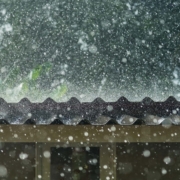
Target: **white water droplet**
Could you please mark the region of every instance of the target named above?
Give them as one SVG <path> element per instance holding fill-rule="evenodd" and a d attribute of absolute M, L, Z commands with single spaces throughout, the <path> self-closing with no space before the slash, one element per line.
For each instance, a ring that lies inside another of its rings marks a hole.
<path fill-rule="evenodd" d="M 93 159 L 92 161 L 94 165 L 95 164 L 97 163 L 97 159 Z"/>
<path fill-rule="evenodd" d="M 122 58 L 122 61 L 123 63 L 127 63 L 127 59 L 126 58 Z"/>
<path fill-rule="evenodd" d="M 32 114 L 30 113 L 28 113 L 28 117 L 32 117 Z"/>
<path fill-rule="evenodd" d="M 73 136 L 69 136 L 68 138 L 71 142 L 73 140 Z"/>
<path fill-rule="evenodd" d="M 89 51 L 92 53 L 96 53 L 97 51 L 97 47 L 95 45 L 91 45 L 90 47 L 89 45 Z"/>
<path fill-rule="evenodd" d="M 144 150 L 143 153 L 144 158 L 145 157 L 149 157 L 151 153 L 150 152 L 149 150 Z"/>
<path fill-rule="evenodd" d="M 113 110 L 113 106 L 112 105 L 108 105 L 107 108 L 108 111 L 112 111 Z"/>
<path fill-rule="evenodd" d="M 90 147 L 86 147 L 86 151 L 90 151 Z"/>
<path fill-rule="evenodd" d="M 116 127 L 114 126 L 112 126 L 111 129 L 111 131 L 116 131 Z"/>
<path fill-rule="evenodd" d="M 139 13 L 137 9 L 135 12 L 135 15 L 139 15 L 137 14 Z"/>
<path fill-rule="evenodd" d="M 163 167 L 161 171 L 163 175 L 167 174 L 167 170 L 164 168 Z"/>
<path fill-rule="evenodd" d="M 45 158 L 49 158 L 51 155 L 49 151 L 44 151 L 43 155 L 44 155 Z"/>
<path fill-rule="evenodd" d="M 60 176 L 63 177 L 65 176 L 64 173 L 60 173 Z"/>
<path fill-rule="evenodd" d="M 165 164 L 169 164 L 171 162 L 171 158 L 169 157 L 165 157 L 163 160 Z"/>
<path fill-rule="evenodd" d="M 43 177 L 40 175 L 38 175 L 38 178 L 41 179 Z"/>
<path fill-rule="evenodd" d="M 0 166 L 0 177 L 4 177 L 7 176 L 7 168 L 5 166 L 1 165 Z"/>
<path fill-rule="evenodd" d="M 129 122 L 133 123 L 132 122 L 134 121 L 133 118 L 129 118 Z"/>
<path fill-rule="evenodd" d="M 83 169 L 83 167 L 79 167 L 79 170 L 82 171 Z"/>
<path fill-rule="evenodd" d="M 89 135 L 88 132 L 84 132 L 84 136 L 88 136 Z"/>
<path fill-rule="evenodd" d="M 19 154 L 19 158 L 23 160 L 27 158 L 28 158 L 28 154 L 22 152 Z"/>

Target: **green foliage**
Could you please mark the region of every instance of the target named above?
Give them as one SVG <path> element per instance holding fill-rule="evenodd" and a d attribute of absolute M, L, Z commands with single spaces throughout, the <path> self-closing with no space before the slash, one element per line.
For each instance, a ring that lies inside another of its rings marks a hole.
<path fill-rule="evenodd" d="M 61 84 L 63 85 L 57 87 L 54 89 L 53 89 L 51 93 L 52 93 L 52 97 L 55 99 L 59 99 L 65 95 L 67 93 L 68 89 L 66 85 L 65 84 Z"/>
<path fill-rule="evenodd" d="M 52 68 L 52 64 L 48 62 L 44 63 L 35 67 L 31 72 L 30 75 L 30 79 L 34 81 L 38 79 L 39 77 L 45 73 L 48 73 Z"/>
<path fill-rule="evenodd" d="M 11 72 L 9 74 L 4 81 L 6 81 L 6 87 L 12 87 L 17 86 L 14 90 L 14 94 L 12 94 L 16 96 L 16 98 L 22 98 L 29 95 L 29 94 L 33 95 L 34 99 L 39 97 L 42 96 L 42 91 L 36 86 L 38 82 L 38 80 L 41 80 L 48 72 L 52 70 L 52 64 L 48 62 L 42 64 L 37 66 L 33 69 L 32 69 L 30 73 L 20 81 L 18 81 L 18 77 L 20 72 L 20 68 L 18 67 L 13 68 Z M 43 93 L 46 97 L 49 96 L 50 96 L 55 99 L 59 99 L 62 97 L 66 94 L 68 90 L 66 85 L 64 84 L 58 85 L 58 86 L 52 89 L 51 88 L 43 91 Z M 1 82 L 0 86 L 1 90 L 3 86 L 3 82 Z"/>
<path fill-rule="evenodd" d="M 2 84 L 10 89 L 23 82 L 22 90 L 25 94 L 32 93 L 41 94 L 40 88 L 46 93 L 48 92 L 55 97 L 65 96 L 67 93 L 67 83 L 63 84 L 59 83 L 55 88 L 51 90 L 51 83 L 55 80 L 59 81 L 63 79 L 81 90 L 81 93 L 93 91 L 97 92 L 104 77 L 107 81 L 103 86 L 104 89 L 123 89 L 131 94 L 143 95 L 141 89 L 152 89 L 152 81 L 157 81 L 159 87 L 172 87 L 173 71 L 176 67 L 180 67 L 179 55 L 180 49 L 180 30 L 179 26 L 180 18 L 179 14 L 180 10 L 180 3 L 166 0 L 162 4 L 158 1 L 126 0 L 96 0 L 98 1 L 46 0 L 43 1 L 35 0 L 18 1 L 2 0 L 2 8 L 6 10 L 6 15 L 0 14 L 0 21 L 2 25 L 9 23 L 12 27 L 12 32 L 3 33 L 3 40 L 0 40 L 0 66 L 7 66 L 11 69 L 2 80 Z M 97 52 L 92 53 L 89 48 L 93 46 L 97 48 Z M 67 65 L 66 72 L 64 66 Z M 123 61 L 124 57 L 127 61 Z M 17 62 L 14 66 L 14 62 Z"/>
<path fill-rule="evenodd" d="M 37 78 L 43 78 L 43 76 L 44 74 L 49 72 L 52 68 L 52 64 L 48 62 L 47 62 L 40 65 L 39 65 L 32 70 L 30 74 L 31 77 L 30 78 L 26 78 L 23 84 L 23 88 L 22 89 L 23 93 L 28 94 L 30 90 L 33 90 L 34 92 L 34 96 L 40 95 L 41 93 L 39 89 L 35 87 L 36 82 L 35 81 L 39 79 Z M 54 99 L 58 99 L 64 96 L 67 92 L 67 86 L 64 84 L 60 85 L 59 85 L 55 88 L 51 90 L 47 90 L 43 92 L 46 94 L 50 94 Z"/>
<path fill-rule="evenodd" d="M 32 70 L 32 74 L 29 76 L 31 76 L 30 79 L 35 80 L 37 80 L 40 75 L 42 71 L 42 65 L 37 66 L 36 68 Z"/>
<path fill-rule="evenodd" d="M 29 84 L 26 82 L 24 82 L 22 86 L 22 90 L 23 94 L 27 94 L 29 90 Z"/>

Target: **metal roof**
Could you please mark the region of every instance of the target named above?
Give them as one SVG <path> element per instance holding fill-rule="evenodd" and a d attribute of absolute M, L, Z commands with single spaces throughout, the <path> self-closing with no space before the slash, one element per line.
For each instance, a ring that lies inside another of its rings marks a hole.
<path fill-rule="evenodd" d="M 180 125 L 180 102 L 173 97 L 169 97 L 166 101 L 162 102 L 155 102 L 151 99 L 147 97 L 139 102 L 130 102 L 124 97 L 119 98 L 116 102 L 106 102 L 100 98 L 96 98 L 93 102 L 81 102 L 77 99 L 73 97 L 69 101 L 65 102 L 55 102 L 52 98 L 47 98 L 44 102 L 40 103 L 31 103 L 26 97 L 17 103 L 7 103 L 4 99 L 0 98 L 0 124 L 53 124 L 76 125 L 86 124 L 97 125 L 113 124 L 126 125 L 134 125 L 139 124 L 152 125 L 169 124 Z"/>

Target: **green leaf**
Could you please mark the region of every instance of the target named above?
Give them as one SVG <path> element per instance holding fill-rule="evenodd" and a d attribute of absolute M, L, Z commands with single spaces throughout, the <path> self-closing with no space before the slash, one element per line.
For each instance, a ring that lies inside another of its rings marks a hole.
<path fill-rule="evenodd" d="M 49 62 L 44 63 L 42 66 L 43 66 L 43 70 L 46 72 L 49 72 L 52 68 L 52 64 Z"/>
<path fill-rule="evenodd" d="M 24 82 L 22 86 L 22 89 L 23 93 L 27 93 L 29 90 L 29 84 L 26 82 Z"/>
<path fill-rule="evenodd" d="M 40 75 L 40 74 L 42 71 L 42 65 L 37 66 L 35 69 L 33 69 L 31 73 L 32 73 L 30 78 L 33 80 L 37 80 Z"/>
<path fill-rule="evenodd" d="M 68 89 L 66 85 L 64 84 L 60 86 L 59 86 L 55 89 L 52 91 L 52 94 L 53 98 L 57 99 L 58 98 L 62 97 L 63 96 L 67 93 Z"/>
<path fill-rule="evenodd" d="M 34 81 L 38 79 L 40 75 L 45 74 L 43 73 L 49 72 L 52 68 L 52 64 L 48 62 L 44 63 L 42 65 L 38 65 L 36 68 L 31 71 L 30 75 L 30 79 Z"/>

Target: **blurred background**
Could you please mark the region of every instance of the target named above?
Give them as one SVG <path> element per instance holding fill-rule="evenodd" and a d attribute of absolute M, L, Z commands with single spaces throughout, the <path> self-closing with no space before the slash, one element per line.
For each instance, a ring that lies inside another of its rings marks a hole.
<path fill-rule="evenodd" d="M 168 96 L 172 95 L 180 100 L 180 8 L 180 2 L 175 0 L 109 0 L 99 0 L 95 1 L 83 0 L 23 0 L 19 1 L 13 0 L 0 0 L 0 96 L 11 102 L 16 102 L 24 97 L 28 97 L 32 102 L 43 101 L 48 97 L 50 97 L 57 101 L 67 101 L 70 97 L 75 96 L 81 101 L 91 101 L 98 97 L 100 97 L 107 101 L 116 101 L 120 96 L 124 96 L 131 101 L 141 101 L 146 95 L 157 101 L 164 101 Z"/>

